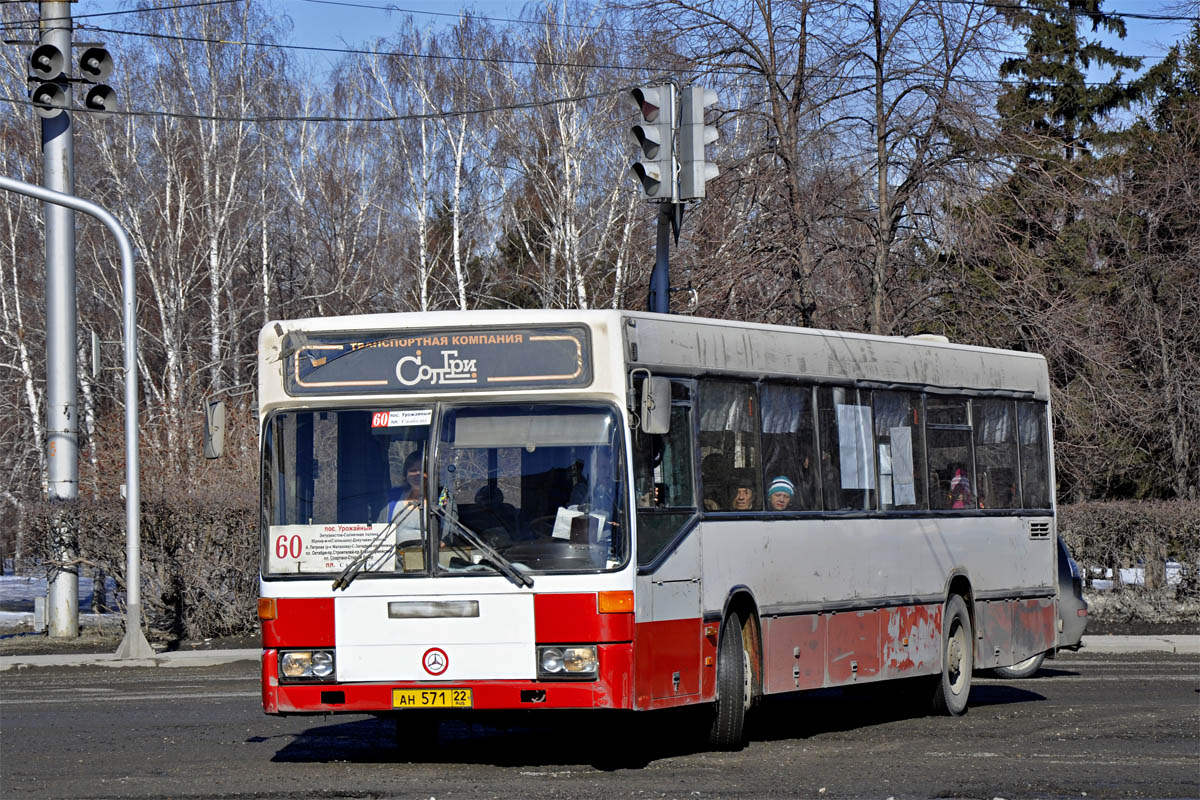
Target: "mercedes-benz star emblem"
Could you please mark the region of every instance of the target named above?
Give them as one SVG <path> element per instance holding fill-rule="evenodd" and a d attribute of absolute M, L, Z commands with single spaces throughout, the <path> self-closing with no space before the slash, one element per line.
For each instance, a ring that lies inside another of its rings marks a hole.
<path fill-rule="evenodd" d="M 435 647 L 429 649 L 424 653 L 422 661 L 423 667 L 426 672 L 433 676 L 438 676 L 445 672 L 448 667 L 448 657 L 442 649 Z"/>

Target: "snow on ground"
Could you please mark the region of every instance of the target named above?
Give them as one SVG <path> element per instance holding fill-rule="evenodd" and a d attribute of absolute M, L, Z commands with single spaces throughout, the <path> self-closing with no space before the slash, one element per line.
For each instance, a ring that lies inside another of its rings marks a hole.
<path fill-rule="evenodd" d="M 1139 586 L 1145 585 L 1145 567 L 1136 567 L 1132 568 L 1119 568 L 1121 583 L 1128 586 L 1132 585 Z M 1092 588 L 1099 590 L 1108 590 L 1114 588 L 1113 571 L 1110 567 L 1103 570 L 1099 567 L 1091 567 L 1093 576 L 1100 576 L 1103 572 L 1103 577 L 1094 577 L 1092 581 Z M 1182 565 L 1175 561 L 1166 561 L 1165 566 L 1165 577 L 1167 585 L 1179 585 L 1182 581 L 1183 576 Z"/>
<path fill-rule="evenodd" d="M 47 581 L 45 576 L 33 576 L 13 575 L 8 569 L 0 577 L 0 629 L 28 626 L 32 626 L 34 618 L 34 599 L 47 594 Z M 114 623 L 118 625 L 122 615 L 116 613 L 100 614 L 90 613 L 94 588 L 94 578 L 80 575 L 79 580 L 79 596 L 80 624 L 86 626 Z M 108 602 L 113 605 L 116 599 L 116 585 L 110 576 L 106 581 Z"/>

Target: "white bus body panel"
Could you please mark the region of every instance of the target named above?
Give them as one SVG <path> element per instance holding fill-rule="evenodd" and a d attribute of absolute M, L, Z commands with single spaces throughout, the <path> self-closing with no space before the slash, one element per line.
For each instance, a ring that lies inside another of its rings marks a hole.
<path fill-rule="evenodd" d="M 753 592 L 761 613 L 799 613 L 803 604 L 826 604 L 857 600 L 922 598 L 927 602 L 943 599 L 949 577 L 957 571 L 970 579 L 973 591 L 1038 589 L 1054 594 L 1053 537 L 1030 538 L 1020 518 L 1003 518 L 815 520 L 809 521 L 707 521 L 698 526 L 704 552 L 703 607 L 707 613 L 722 612 L 729 587 L 745 585 Z"/>
<path fill-rule="evenodd" d="M 429 600 L 444 601 L 464 600 L 478 602 L 479 616 L 463 618 L 389 619 L 388 605 L 396 596 L 335 597 L 336 660 L 338 679 L 343 682 L 515 679 L 533 679 L 536 671 L 534 640 L 533 596 L 529 594 L 488 595 L 430 595 Z M 448 655 L 448 667 L 434 676 L 423 667 L 423 658 L 428 649 L 437 647 Z"/>

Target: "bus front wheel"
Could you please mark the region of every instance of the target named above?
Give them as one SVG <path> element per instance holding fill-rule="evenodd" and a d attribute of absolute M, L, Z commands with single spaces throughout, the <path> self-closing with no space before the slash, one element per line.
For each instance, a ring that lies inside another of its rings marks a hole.
<path fill-rule="evenodd" d="M 716 691 L 717 695 L 709 737 L 709 744 L 713 749 L 733 751 L 740 750 L 744 745 L 744 729 L 746 713 L 750 707 L 752 698 L 752 670 L 749 653 L 744 644 L 742 621 L 737 613 L 731 613 L 722 627 L 717 659 Z"/>
<path fill-rule="evenodd" d="M 959 716 L 966 713 L 972 680 L 974 635 L 966 603 L 960 595 L 952 595 L 947 602 L 943 618 L 942 669 L 935 686 L 933 701 L 933 709 L 935 713 Z"/>

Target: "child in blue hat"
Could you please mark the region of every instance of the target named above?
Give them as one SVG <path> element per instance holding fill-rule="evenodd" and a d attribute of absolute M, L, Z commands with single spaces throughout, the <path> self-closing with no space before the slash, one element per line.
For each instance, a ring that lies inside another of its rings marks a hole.
<path fill-rule="evenodd" d="M 767 492 L 769 510 L 778 511 L 788 510 L 795 492 L 794 484 L 785 476 L 780 475 L 772 479 Z"/>

